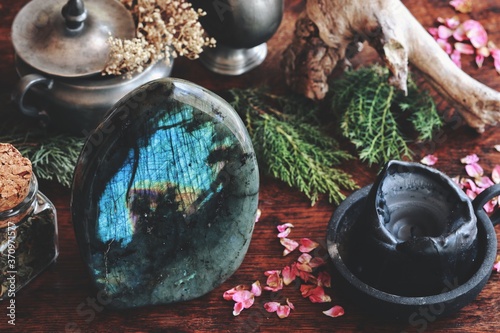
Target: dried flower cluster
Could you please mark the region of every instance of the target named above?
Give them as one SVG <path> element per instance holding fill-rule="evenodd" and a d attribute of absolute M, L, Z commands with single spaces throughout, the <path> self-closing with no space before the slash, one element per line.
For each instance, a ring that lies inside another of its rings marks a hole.
<path fill-rule="evenodd" d="M 251 286 L 239 285 L 226 291 L 223 295 L 223 299 L 235 301 L 233 312 L 234 317 L 239 315 L 243 309 L 251 307 L 254 303 L 254 299 L 262 294 L 262 289 L 275 293 L 279 292 L 289 285 L 293 282 L 300 284 L 300 292 L 303 298 L 307 298 L 314 303 L 327 303 L 332 302 L 331 297 L 325 293 L 325 288 L 331 288 L 331 278 L 329 274 L 324 268 L 326 264 L 325 260 L 320 257 L 313 257 L 310 253 L 321 245 L 307 238 L 301 238 L 299 242 L 286 238 L 290 235 L 292 226 L 291 222 L 276 226 L 279 232 L 277 236 L 284 247 L 283 256 L 286 256 L 298 248 L 301 254 L 296 261 L 280 270 L 269 270 L 263 273 L 267 277 L 266 284 L 263 289 L 259 281 L 255 281 Z M 294 304 L 286 297 L 285 304 L 274 301 L 266 302 L 264 305 L 265 310 L 271 313 L 275 312 L 280 319 L 289 317 L 291 310 L 295 310 Z M 322 312 L 329 317 L 338 317 L 344 315 L 344 310 L 340 305 L 336 305 Z"/>
<path fill-rule="evenodd" d="M 488 40 L 488 36 L 486 31 L 480 22 L 470 19 L 460 23 L 458 16 L 448 18 L 442 18 L 440 17 L 436 20 L 441 24 L 437 27 L 432 27 L 428 29 L 429 32 L 446 53 L 449 54 L 453 62 L 459 67 L 461 67 L 461 55 L 475 55 L 475 61 L 478 67 L 481 68 L 485 59 L 491 56 L 493 60 L 495 68 L 500 75 L 500 50 L 493 42 Z M 469 0 L 458 0 L 449 2 L 457 11 L 464 13 L 469 13 L 472 9 L 472 2 Z"/>
<path fill-rule="evenodd" d="M 199 21 L 199 17 L 206 14 L 201 10 L 196 11 L 186 0 L 120 0 L 130 10 L 133 15 L 137 25 L 136 38 L 129 40 L 124 40 L 109 36 L 110 54 L 109 59 L 102 74 L 119 75 L 125 74 L 129 75 L 135 72 L 141 72 L 150 64 L 162 59 L 168 62 L 173 58 L 184 56 L 190 59 L 196 59 L 206 46 L 215 46 L 215 40 L 205 36 L 205 32 Z"/>

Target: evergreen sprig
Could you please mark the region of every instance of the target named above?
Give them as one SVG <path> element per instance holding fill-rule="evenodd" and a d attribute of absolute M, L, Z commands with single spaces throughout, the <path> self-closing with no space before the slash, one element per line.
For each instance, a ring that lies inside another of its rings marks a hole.
<path fill-rule="evenodd" d="M 66 187 L 70 187 L 72 182 L 74 168 L 78 157 L 84 142 L 83 138 L 74 137 L 63 134 L 44 133 L 35 130 L 28 133 L 28 135 L 14 134 L 0 136 L 0 142 L 10 143 L 18 149 L 21 154 L 32 162 L 33 170 L 38 179 L 51 180 L 56 181 Z"/>
<path fill-rule="evenodd" d="M 252 139 L 261 170 L 269 175 L 282 180 L 290 186 L 298 188 L 310 199 L 313 206 L 320 194 L 327 194 L 330 201 L 338 204 L 346 198 L 342 191 L 355 189 L 356 185 L 351 176 L 345 172 L 335 167 L 343 162 L 352 158 L 350 154 L 340 149 L 336 140 L 326 134 L 322 129 L 318 120 L 319 106 L 303 97 L 295 94 L 284 96 L 273 95 L 262 89 L 235 89 L 230 91 L 233 98 L 232 104 L 246 124 Z"/>
<path fill-rule="evenodd" d="M 409 77 L 408 84 L 408 95 L 398 91 L 387 82 L 388 70 L 377 65 L 346 72 L 343 77 L 333 82 L 331 89 L 333 93 L 331 102 L 332 108 L 339 118 L 342 135 L 349 139 L 358 149 L 360 159 L 370 164 L 382 164 L 392 159 L 410 158 L 412 153 L 408 145 L 410 140 L 408 135 L 403 135 L 403 128 L 412 127 L 418 134 L 417 140 L 430 140 L 434 132 L 442 126 L 442 121 L 436 109 L 435 103 L 428 93 L 419 91 L 414 81 Z M 406 112 L 412 113 L 410 117 L 405 118 Z"/>

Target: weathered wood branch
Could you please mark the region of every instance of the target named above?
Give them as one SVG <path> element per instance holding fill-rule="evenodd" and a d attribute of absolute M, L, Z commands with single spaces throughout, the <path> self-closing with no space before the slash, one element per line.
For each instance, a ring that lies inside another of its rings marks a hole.
<path fill-rule="evenodd" d="M 313 99 L 323 99 L 328 89 L 327 79 L 335 67 L 346 62 L 361 41 L 365 40 L 377 50 L 391 72 L 390 83 L 399 89 L 406 91 L 409 62 L 427 77 L 432 85 L 455 106 L 468 124 L 479 132 L 483 132 L 486 125 L 496 125 L 500 120 L 500 93 L 475 80 L 456 66 L 430 35 L 399 0 L 375 0 L 371 1 L 353 0 L 308 0 L 304 15 L 298 20 L 294 39 L 284 53 L 283 62 L 287 83 L 293 89 Z"/>

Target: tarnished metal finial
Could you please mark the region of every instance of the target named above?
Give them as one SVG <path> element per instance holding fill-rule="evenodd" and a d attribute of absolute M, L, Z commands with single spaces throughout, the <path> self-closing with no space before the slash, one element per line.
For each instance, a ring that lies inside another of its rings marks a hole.
<path fill-rule="evenodd" d="M 87 17 L 87 11 L 84 4 L 83 0 L 70 0 L 62 7 L 62 14 L 64 18 L 66 23 L 66 27 L 70 30 L 80 30 L 84 25 L 84 23 Z"/>

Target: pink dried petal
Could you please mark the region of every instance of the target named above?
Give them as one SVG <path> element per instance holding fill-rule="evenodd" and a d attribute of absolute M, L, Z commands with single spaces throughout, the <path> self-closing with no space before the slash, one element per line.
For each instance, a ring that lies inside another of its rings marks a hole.
<path fill-rule="evenodd" d="M 282 232 L 278 233 L 277 237 L 280 238 L 284 238 L 288 237 L 291 232 L 291 228 L 287 228 Z"/>
<path fill-rule="evenodd" d="M 245 290 L 247 287 L 244 285 L 237 285 L 237 286 L 228 290 L 224 292 L 223 297 L 226 300 L 233 300 L 233 295 L 237 292 L 243 290 Z"/>
<path fill-rule="evenodd" d="M 297 275 L 297 270 L 295 266 L 293 265 L 291 266 L 287 266 L 283 268 L 282 273 L 283 281 L 285 285 L 289 285 L 291 283 L 296 279 Z"/>
<path fill-rule="evenodd" d="M 277 228 L 280 233 L 285 231 L 285 230 L 289 228 L 293 228 L 294 227 L 293 224 L 289 223 L 285 223 L 285 224 L 278 225 Z"/>
<path fill-rule="evenodd" d="M 458 42 L 457 41 L 454 45 L 454 48 L 462 54 L 466 54 L 470 55 L 475 53 L 475 50 L 473 46 L 469 44 Z"/>
<path fill-rule="evenodd" d="M 466 178 L 462 178 L 461 181 L 461 185 L 462 183 L 463 188 L 473 190 L 471 191 L 476 192 L 477 188 L 475 182 L 470 179 Z"/>
<path fill-rule="evenodd" d="M 425 165 L 431 166 L 436 164 L 438 160 L 438 159 L 435 155 L 429 154 L 422 158 L 420 162 L 421 163 Z"/>
<path fill-rule="evenodd" d="M 264 304 L 264 308 L 267 309 L 265 310 L 272 313 L 277 311 L 279 306 L 280 306 L 280 303 L 276 302 L 268 302 Z"/>
<path fill-rule="evenodd" d="M 282 319 L 288 317 L 291 311 L 290 307 L 287 305 L 280 305 L 276 311 L 279 318 Z"/>
<path fill-rule="evenodd" d="M 470 154 L 472 155 L 468 155 L 460 160 L 462 164 L 468 164 L 477 163 L 479 161 L 479 157 L 475 154 Z"/>
<path fill-rule="evenodd" d="M 264 274 L 268 277 L 266 283 L 268 285 L 263 288 L 266 290 L 276 292 L 282 289 L 283 289 L 283 280 L 280 276 L 281 271 L 277 270 L 272 270 L 274 271 L 266 271 Z"/>
<path fill-rule="evenodd" d="M 293 310 L 295 310 L 295 307 L 293 303 L 289 301 L 288 297 L 286 300 L 287 305 Z"/>
<path fill-rule="evenodd" d="M 235 303 L 233 309 L 233 316 L 238 316 L 244 308 L 243 304 L 241 303 Z"/>
<path fill-rule="evenodd" d="M 317 286 L 312 290 L 310 291 L 309 300 L 314 303 L 320 303 L 331 302 L 331 298 L 330 296 L 325 294 L 323 287 L 319 286 Z"/>
<path fill-rule="evenodd" d="M 455 30 L 460 25 L 460 21 L 458 17 L 459 16 L 452 16 L 454 17 L 444 19 L 444 22 L 450 29 Z"/>
<path fill-rule="evenodd" d="M 308 282 L 312 283 L 317 284 L 317 279 L 314 275 L 309 272 L 303 271 L 302 270 L 298 270 L 298 275 L 304 282 Z"/>
<path fill-rule="evenodd" d="M 459 25 L 454 31 L 453 34 L 453 38 L 457 41 L 461 42 L 462 41 L 467 40 L 467 38 L 463 25 Z"/>
<path fill-rule="evenodd" d="M 491 53 L 488 47 L 484 46 L 482 47 L 477 49 L 476 52 L 476 53 L 485 57 L 489 57 Z"/>
<path fill-rule="evenodd" d="M 495 184 L 499 184 L 500 182 L 500 165 L 496 165 L 493 170 L 492 173 L 492 179 Z"/>
<path fill-rule="evenodd" d="M 489 177 L 484 176 L 476 179 L 475 178 L 475 182 L 477 186 L 483 188 L 487 188 L 495 184 L 493 182 Z"/>
<path fill-rule="evenodd" d="M 472 200 L 473 200 L 477 197 L 477 193 L 476 192 L 469 189 L 466 190 L 466 195 Z"/>
<path fill-rule="evenodd" d="M 308 297 L 312 294 L 314 290 L 317 286 L 316 285 L 302 284 L 300 287 L 301 294 L 304 298 Z"/>
<path fill-rule="evenodd" d="M 479 48 L 487 45 L 488 39 L 487 33 L 486 31 L 480 22 L 473 20 L 468 20 L 464 22 L 463 21 L 462 25 L 465 32 L 471 43 L 475 48 Z"/>
<path fill-rule="evenodd" d="M 467 173 L 470 177 L 477 178 L 482 177 L 484 173 L 484 171 L 481 166 L 477 163 L 472 163 L 465 166 L 465 169 Z"/>
<path fill-rule="evenodd" d="M 280 238 L 280 242 L 285 248 L 283 251 L 283 256 L 285 256 L 292 252 L 299 246 L 298 242 L 295 241 L 287 238 Z"/>
<path fill-rule="evenodd" d="M 249 308 L 254 302 L 254 294 L 247 290 L 243 290 L 236 292 L 233 296 L 233 300 L 237 303 L 242 303 L 244 308 Z"/>
<path fill-rule="evenodd" d="M 303 253 L 306 253 L 310 252 L 319 246 L 319 243 L 315 242 L 308 238 L 303 238 L 300 240 L 300 244 L 299 251 Z"/>
<path fill-rule="evenodd" d="M 493 213 L 497 205 L 497 199 L 495 198 L 486 203 L 483 207 L 486 213 L 490 214 Z"/>
<path fill-rule="evenodd" d="M 485 57 L 482 55 L 478 53 L 478 55 L 477 53 L 475 59 L 476 65 L 479 67 L 477 68 L 481 68 L 483 64 L 484 60 Z"/>
<path fill-rule="evenodd" d="M 451 2 L 450 0 L 450 5 L 457 11 L 463 13 L 470 13 L 472 10 L 472 0 L 452 0 Z"/>
<path fill-rule="evenodd" d="M 438 28 L 437 32 L 438 38 L 446 40 L 447 39 L 453 35 L 453 31 L 449 28 L 443 25 L 440 25 Z"/>
<path fill-rule="evenodd" d="M 331 308 L 325 311 L 323 311 L 324 314 L 331 317 L 338 317 L 344 315 L 345 311 L 344 311 L 343 307 L 336 305 Z"/>
<path fill-rule="evenodd" d="M 320 266 L 326 265 L 326 261 L 323 259 L 319 257 L 315 257 L 310 261 L 309 265 L 313 268 L 322 267 Z"/>
<path fill-rule="evenodd" d="M 262 214 L 261 210 L 259 209 L 257 209 L 255 220 L 255 223 L 259 222 L 260 218 Z"/>
<path fill-rule="evenodd" d="M 458 50 L 454 50 L 451 54 L 450 56 L 452 61 L 460 68 L 461 68 L 461 54 Z"/>
<path fill-rule="evenodd" d="M 260 282 L 258 280 L 254 282 L 251 287 L 251 293 L 252 293 L 256 296 L 260 296 L 262 293 L 262 288 Z"/>
<path fill-rule="evenodd" d="M 496 262 L 493 267 L 494 270 L 496 270 L 496 272 L 500 273 L 500 254 L 498 257 L 497 255 Z"/>
<path fill-rule="evenodd" d="M 325 271 L 323 271 L 318 274 L 317 283 L 318 286 L 329 287 L 327 288 L 331 287 L 331 277 L 329 273 Z"/>
<path fill-rule="evenodd" d="M 429 30 L 428 31 L 431 35 L 432 37 L 433 35 L 434 39 L 437 39 L 438 29 L 435 27 L 431 27 L 427 29 Z"/>
<path fill-rule="evenodd" d="M 302 271 L 308 272 L 312 272 L 312 268 L 310 264 L 310 262 L 312 258 L 312 256 L 306 253 L 303 253 L 297 260 L 297 268 Z"/>
<path fill-rule="evenodd" d="M 494 66 L 497 72 L 500 74 L 500 49 L 497 48 L 494 43 L 490 41 L 488 44 L 488 47 L 490 51 L 490 53 L 494 61 Z"/>

